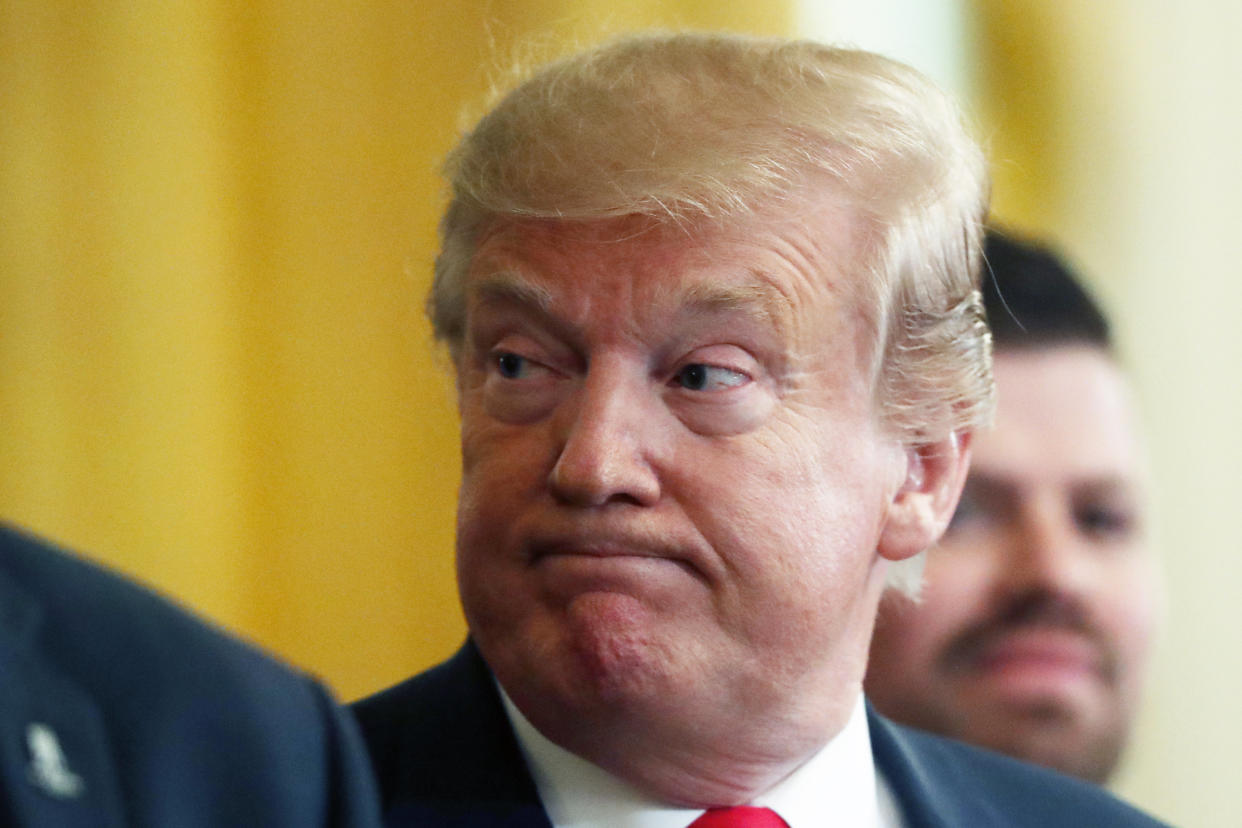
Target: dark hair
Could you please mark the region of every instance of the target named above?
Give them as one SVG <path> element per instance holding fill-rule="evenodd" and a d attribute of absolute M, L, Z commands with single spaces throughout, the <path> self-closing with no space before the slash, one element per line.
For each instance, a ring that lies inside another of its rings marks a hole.
<path fill-rule="evenodd" d="M 1100 308 L 1079 282 L 1066 262 L 1048 246 L 989 228 L 986 233 L 981 283 L 985 309 L 996 350 L 1027 347 L 1045 347 L 1061 344 L 1088 344 L 1112 352 L 1113 346 L 1109 322 Z"/>

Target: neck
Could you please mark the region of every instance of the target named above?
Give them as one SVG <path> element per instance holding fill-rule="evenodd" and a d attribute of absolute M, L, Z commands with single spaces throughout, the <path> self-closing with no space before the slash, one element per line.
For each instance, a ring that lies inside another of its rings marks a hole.
<path fill-rule="evenodd" d="M 834 738 L 845 726 L 857 697 L 837 705 L 828 705 L 822 712 L 830 713 L 817 724 L 804 716 L 791 716 L 776 720 L 750 722 L 746 728 L 733 728 L 714 739 L 651 740 L 628 751 L 580 753 L 584 757 L 661 801 L 698 808 L 748 804 L 756 800 L 804 764 Z"/>
<path fill-rule="evenodd" d="M 843 684 L 833 681 L 834 697 L 827 700 L 823 694 L 792 694 L 786 698 L 817 700 L 812 705 L 799 701 L 774 713 L 774 706 L 767 706 L 763 715 L 750 714 L 686 716 L 680 703 L 673 715 L 657 710 L 636 711 L 623 705 L 597 708 L 590 717 L 557 715 L 546 722 L 537 708 L 526 716 L 518 699 L 507 699 L 509 712 L 523 733 L 548 742 L 597 766 L 655 800 L 675 805 L 702 808 L 750 803 L 782 781 L 824 747 L 845 727 L 861 694 L 860 680 Z M 577 725 L 571 729 L 564 725 L 570 719 Z"/>

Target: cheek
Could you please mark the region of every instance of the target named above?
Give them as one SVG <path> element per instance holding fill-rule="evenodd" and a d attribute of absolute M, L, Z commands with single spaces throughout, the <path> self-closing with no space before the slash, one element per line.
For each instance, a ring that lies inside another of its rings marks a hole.
<path fill-rule="evenodd" d="M 676 469 L 676 499 L 733 576 L 730 586 L 757 612 L 778 608 L 798 624 L 811 624 L 851 596 L 861 593 L 872 563 L 879 530 L 882 495 L 869 477 L 857 471 L 868 468 L 868 458 L 825 452 L 814 442 L 781 438 L 790 434 L 776 431 L 730 443 L 724 450 L 688 456 L 669 466 Z"/>
<path fill-rule="evenodd" d="M 709 459 L 701 455 L 676 464 L 686 471 L 678 498 L 685 507 L 697 511 L 696 522 L 709 528 L 723 540 L 732 537 L 740 547 L 753 546 L 752 555 L 768 566 L 780 564 L 783 558 L 810 560 L 818 557 L 807 553 L 826 546 L 840 546 L 853 521 L 846 521 L 853 499 L 846 480 L 830 480 L 832 472 L 816 466 L 807 454 L 770 440 L 756 441 L 739 451 L 725 451 Z"/>
<path fill-rule="evenodd" d="M 1152 639 L 1160 617 L 1160 596 L 1158 580 L 1154 567 L 1147 558 L 1128 562 L 1106 573 L 1106 603 L 1101 609 L 1101 623 L 1108 627 L 1127 661 L 1132 665 L 1135 672 L 1141 674 L 1146 662 Z"/>
<path fill-rule="evenodd" d="M 463 405 L 461 430 L 462 472 L 457 511 L 457 551 L 459 576 L 477 567 L 485 567 L 500 560 L 502 551 L 509 550 L 506 534 L 521 515 L 525 504 L 540 496 L 550 467 L 541 454 L 542 439 L 537 431 L 500 424 Z"/>
<path fill-rule="evenodd" d="M 503 437 L 504 429 L 485 413 L 483 395 L 477 388 L 461 395 L 459 399 L 460 438 L 463 473 L 472 473 L 481 461 L 495 459 L 495 445 Z"/>
<path fill-rule="evenodd" d="M 945 678 L 940 666 L 947 648 L 966 629 L 979 621 L 985 607 L 978 598 L 981 590 L 964 584 L 957 570 L 967 568 L 946 556 L 939 561 L 929 557 L 925 570 L 923 588 L 917 601 L 898 595 L 887 595 L 883 601 L 873 640 L 871 673 L 868 679 L 868 690 L 897 707 L 933 688 L 943 689 L 937 682 Z M 933 548 L 927 555 L 936 557 L 938 550 Z"/>
<path fill-rule="evenodd" d="M 985 555 L 954 549 L 951 544 L 930 549 L 924 575 L 924 584 L 914 623 L 910 624 L 909 634 L 912 640 L 919 642 L 929 658 L 967 628 L 983 620 L 987 615 L 993 572 L 989 557 Z"/>
<path fill-rule="evenodd" d="M 487 413 L 483 395 L 478 391 L 462 396 L 459 406 L 463 484 L 463 492 L 469 489 L 524 490 L 523 486 L 536 478 L 541 470 L 550 470 L 552 462 L 548 459 L 551 449 L 545 429 L 528 425 L 518 425 L 501 422 Z"/>
<path fill-rule="evenodd" d="M 475 633 L 511 627 L 521 619 L 524 604 L 516 598 L 524 593 L 522 551 L 510 531 L 522 514 L 522 504 L 515 490 L 515 470 L 511 473 L 493 456 L 488 455 L 463 475 L 458 501 L 455 563 L 458 591 L 468 624 Z"/>

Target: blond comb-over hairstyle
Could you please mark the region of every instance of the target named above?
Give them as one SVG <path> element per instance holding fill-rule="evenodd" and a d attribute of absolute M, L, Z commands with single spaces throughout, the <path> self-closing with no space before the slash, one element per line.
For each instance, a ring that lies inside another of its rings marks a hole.
<path fill-rule="evenodd" d="M 990 341 L 976 284 L 988 190 L 985 160 L 952 101 L 921 74 L 900 63 L 868 52 L 800 41 L 699 33 L 659 33 L 629 36 L 546 65 L 504 95 L 450 153 L 444 169 L 452 186 L 427 310 L 436 335 L 456 356 L 464 334 L 466 276 L 479 234 L 498 219 L 531 218 L 585 221 L 636 214 L 679 224 L 738 219 L 787 201 L 796 210 L 795 194 L 827 186 L 865 221 L 867 241 L 856 262 L 874 340 L 877 401 L 887 423 L 908 445 L 930 443 L 988 420 L 992 404 Z M 908 589 L 917 579 L 917 568 L 907 568 L 895 583 Z"/>

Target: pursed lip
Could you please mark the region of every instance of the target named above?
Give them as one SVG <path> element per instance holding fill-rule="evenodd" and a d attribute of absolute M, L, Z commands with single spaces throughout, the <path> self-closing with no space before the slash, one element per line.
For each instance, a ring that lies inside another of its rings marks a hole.
<path fill-rule="evenodd" d="M 704 578 L 703 571 L 696 563 L 694 554 L 684 546 L 666 541 L 647 532 L 631 531 L 575 529 L 571 531 L 539 533 L 532 536 L 525 545 L 527 559 L 531 567 L 538 567 L 559 560 L 570 562 L 577 560 L 587 567 L 597 560 L 604 567 L 615 561 L 620 567 L 630 562 L 643 566 L 664 563 L 677 565 L 696 578 Z"/>

